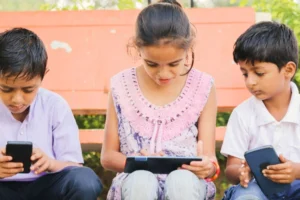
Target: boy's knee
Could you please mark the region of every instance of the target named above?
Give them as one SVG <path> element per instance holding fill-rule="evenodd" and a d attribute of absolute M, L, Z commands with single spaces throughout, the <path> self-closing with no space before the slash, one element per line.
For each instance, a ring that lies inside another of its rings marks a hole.
<path fill-rule="evenodd" d="M 206 183 L 205 181 L 200 179 L 193 173 L 187 170 L 176 170 L 169 174 L 168 178 L 166 180 L 165 191 L 166 199 L 197 199 L 205 199 L 206 193 Z"/>
<path fill-rule="evenodd" d="M 71 168 L 68 174 L 68 176 L 72 181 L 69 182 L 72 184 L 72 189 L 81 191 L 83 193 L 92 193 L 98 195 L 101 193 L 103 187 L 101 182 L 99 178 L 92 169 L 91 169 L 87 167 L 77 167 L 75 168 Z"/>
<path fill-rule="evenodd" d="M 231 200 L 267 200 L 267 199 L 255 181 L 251 181 L 247 188 L 245 188 L 239 185 L 234 188 L 232 195 Z"/>
<path fill-rule="evenodd" d="M 261 198 L 255 195 L 250 194 L 246 194 L 244 195 L 239 196 L 236 198 L 231 198 L 234 200 L 263 200 Z"/>
<path fill-rule="evenodd" d="M 138 170 L 128 175 L 128 176 L 124 181 L 123 185 L 122 186 L 122 199 L 131 199 L 129 200 L 138 199 L 157 199 L 157 194 L 159 185 L 156 176 L 152 173 L 148 171 L 140 170 Z"/>

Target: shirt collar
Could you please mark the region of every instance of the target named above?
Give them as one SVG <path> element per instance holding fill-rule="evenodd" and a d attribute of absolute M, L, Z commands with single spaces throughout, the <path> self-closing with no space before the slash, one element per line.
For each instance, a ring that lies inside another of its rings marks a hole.
<path fill-rule="evenodd" d="M 300 125 L 300 97 L 298 89 L 295 83 L 291 82 L 291 86 L 292 94 L 289 106 L 286 114 L 282 120 L 280 121 L 282 122 L 286 122 L 298 124 Z M 254 97 L 255 107 L 257 115 L 256 119 L 259 126 L 264 125 L 275 122 L 277 122 L 276 120 L 270 113 L 267 109 L 262 100 L 260 100 Z"/>

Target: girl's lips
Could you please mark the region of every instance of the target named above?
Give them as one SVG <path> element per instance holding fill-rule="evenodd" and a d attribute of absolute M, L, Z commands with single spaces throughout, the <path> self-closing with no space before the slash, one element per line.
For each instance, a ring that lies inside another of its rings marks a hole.
<path fill-rule="evenodd" d="M 160 82 L 165 84 L 166 83 L 167 83 L 171 80 L 169 79 L 159 79 Z"/>

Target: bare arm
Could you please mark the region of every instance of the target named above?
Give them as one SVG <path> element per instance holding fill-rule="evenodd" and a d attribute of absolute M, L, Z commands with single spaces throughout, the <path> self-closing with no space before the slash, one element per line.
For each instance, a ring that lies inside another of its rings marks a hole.
<path fill-rule="evenodd" d="M 205 178 L 210 178 L 215 175 L 216 169 L 210 160 L 217 162 L 215 151 L 215 134 L 216 118 L 217 108 L 215 88 L 216 87 L 212 86 L 207 102 L 204 108 L 198 121 L 198 139 L 197 152 L 197 156 L 200 156 L 204 159 L 200 162 L 196 161 L 191 162 L 190 165 L 182 165 L 182 168 L 192 171 L 195 175 L 202 179 Z"/>
<path fill-rule="evenodd" d="M 294 163 L 296 171 L 296 179 L 299 180 L 300 180 L 300 163 Z"/>
<path fill-rule="evenodd" d="M 206 104 L 201 114 L 200 118 L 198 122 L 198 140 L 202 140 L 203 144 L 203 154 L 216 161 L 217 163 L 215 148 L 215 132 L 216 122 L 217 106 L 216 93 L 215 86 L 213 85 Z"/>
<path fill-rule="evenodd" d="M 124 170 L 126 160 L 126 156 L 121 153 L 120 150 L 120 145 L 118 133 L 118 121 L 116 113 L 114 106 L 112 95 L 110 93 L 109 97 L 108 108 L 106 116 L 105 131 L 104 141 L 102 146 L 101 155 L 101 163 L 104 168 L 107 169 L 118 172 L 123 172 Z"/>
<path fill-rule="evenodd" d="M 230 183 L 235 184 L 241 183 L 242 186 L 247 187 L 248 183 L 251 178 L 251 174 L 250 169 L 248 165 L 245 161 L 243 155 L 248 149 L 251 138 L 247 127 L 249 126 L 248 119 L 244 117 L 243 119 L 239 116 L 239 112 L 235 109 L 231 114 L 226 128 L 226 132 L 225 137 L 222 144 L 221 153 L 228 156 L 227 161 L 225 172 L 225 176 L 226 176 Z"/>
<path fill-rule="evenodd" d="M 242 160 L 238 158 L 232 156 L 228 156 L 227 161 L 225 172 L 225 175 L 228 180 L 231 184 L 237 184 L 240 182 L 239 175 L 240 177 L 240 173 L 239 169 L 241 166 L 241 164 Z"/>

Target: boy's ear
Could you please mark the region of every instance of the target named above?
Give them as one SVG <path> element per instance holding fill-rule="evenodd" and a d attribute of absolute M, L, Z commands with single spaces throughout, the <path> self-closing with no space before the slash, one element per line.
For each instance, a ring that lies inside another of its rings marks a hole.
<path fill-rule="evenodd" d="M 296 72 L 297 68 L 295 63 L 290 61 L 291 62 L 289 62 L 281 69 L 284 70 L 284 75 L 291 80 L 294 76 Z"/>

